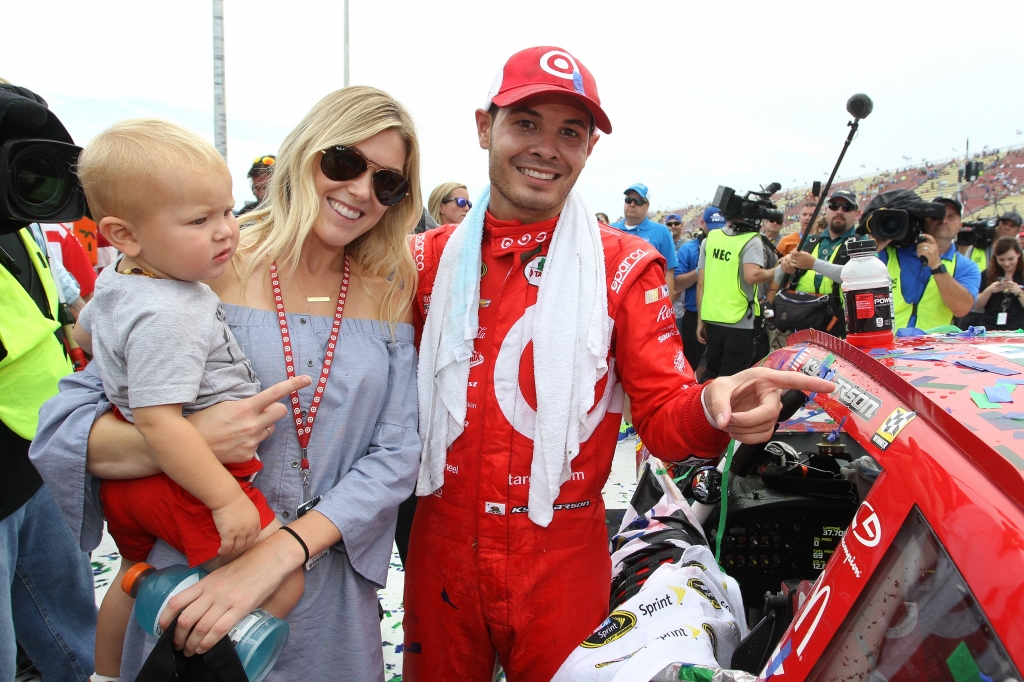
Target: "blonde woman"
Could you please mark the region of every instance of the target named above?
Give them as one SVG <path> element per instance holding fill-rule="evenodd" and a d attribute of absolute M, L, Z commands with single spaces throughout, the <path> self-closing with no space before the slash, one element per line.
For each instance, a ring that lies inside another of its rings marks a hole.
<path fill-rule="evenodd" d="M 467 214 L 472 206 L 466 186 L 455 182 L 447 182 L 438 186 L 431 192 L 428 202 L 428 210 L 430 214 L 439 225 L 452 224 L 460 224 Z"/>
<path fill-rule="evenodd" d="M 263 386 L 274 386 L 248 401 L 227 402 L 199 413 L 197 426 L 221 460 L 250 458 L 255 441 L 264 467 L 255 482 L 287 530 L 279 530 L 235 561 L 174 597 L 160 621 L 164 629 L 181 610 L 173 641 L 188 654 L 205 652 L 272 592 L 291 571 L 307 563 L 304 597 L 287 618 L 292 630 L 289 642 L 268 680 L 322 679 L 381 680 L 384 671 L 375 591 L 386 579 L 399 503 L 411 495 L 419 463 L 414 341 L 409 302 L 416 288 L 416 271 L 405 237 L 421 215 L 418 144 L 411 118 L 402 106 L 380 90 L 354 86 L 331 94 L 318 103 L 281 145 L 266 205 L 248 215 L 254 225 L 244 233 L 232 270 L 209 284 L 223 301 L 227 321 Z M 44 438 L 63 442 L 63 447 L 42 446 L 44 460 L 81 459 L 88 443 L 88 474 L 111 478 L 132 478 L 149 475 L 134 426 L 103 416 L 93 423 L 79 411 L 82 388 L 97 387 L 89 373 L 80 373 L 46 409 Z M 125 641 L 122 678 L 133 680 L 151 644 L 133 622 Z M 184 562 L 183 557 L 159 543 L 148 560 L 157 567 Z M 294 384 L 281 383 L 291 374 L 311 376 L 313 385 L 287 397 Z M 79 443 L 81 454 L 68 454 L 68 442 Z"/>

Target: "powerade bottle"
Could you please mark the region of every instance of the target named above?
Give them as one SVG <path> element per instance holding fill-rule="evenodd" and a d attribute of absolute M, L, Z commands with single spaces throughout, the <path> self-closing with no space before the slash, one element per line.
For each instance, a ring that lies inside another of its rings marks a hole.
<path fill-rule="evenodd" d="M 121 589 L 135 599 L 135 616 L 141 627 L 151 635 L 160 636 L 163 632 L 158 623 L 159 617 L 172 597 L 199 582 L 208 572 L 201 568 L 177 565 L 158 570 L 141 561 L 131 568 L 122 579 Z M 250 682 L 262 682 L 271 670 L 285 647 L 289 633 L 289 627 L 286 622 L 258 607 L 236 624 L 228 634 Z"/>
<path fill-rule="evenodd" d="M 856 346 L 863 347 L 886 346 L 892 344 L 894 322 L 892 296 L 892 283 L 886 264 L 876 257 L 876 242 L 871 239 L 847 241 L 847 248 L 851 260 L 842 268 L 842 292 L 847 330 L 846 342 Z"/>

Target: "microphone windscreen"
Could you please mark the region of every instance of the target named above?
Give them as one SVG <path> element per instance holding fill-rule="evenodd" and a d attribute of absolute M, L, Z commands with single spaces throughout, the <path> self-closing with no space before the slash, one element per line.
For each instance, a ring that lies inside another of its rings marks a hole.
<path fill-rule="evenodd" d="M 849 98 L 847 105 L 847 111 L 853 116 L 858 119 L 866 118 L 873 111 L 873 102 L 866 94 L 858 93 Z"/>

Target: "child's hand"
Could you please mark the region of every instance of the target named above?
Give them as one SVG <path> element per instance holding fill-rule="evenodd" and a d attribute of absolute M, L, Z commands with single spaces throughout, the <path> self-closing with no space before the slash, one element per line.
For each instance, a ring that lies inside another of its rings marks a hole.
<path fill-rule="evenodd" d="M 233 501 L 221 508 L 212 510 L 213 520 L 223 542 L 218 554 L 223 555 L 241 551 L 253 545 L 261 530 L 259 513 L 250 499 L 241 492 Z"/>

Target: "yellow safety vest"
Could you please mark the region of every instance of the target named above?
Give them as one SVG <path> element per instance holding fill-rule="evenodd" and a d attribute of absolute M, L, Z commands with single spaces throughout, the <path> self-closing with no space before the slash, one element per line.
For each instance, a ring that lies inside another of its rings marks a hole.
<path fill-rule="evenodd" d="M 800 278 L 797 283 L 796 291 L 819 294 L 822 293 L 821 288 L 825 286 L 825 293 L 832 294 L 834 282 L 826 277 L 822 276 L 820 286 L 815 286 L 814 283 L 817 273 L 812 270 L 807 270 Z M 830 263 L 834 263 L 836 257 L 839 252 L 841 245 L 834 247 L 828 261 Z M 816 242 L 811 253 L 817 260 L 820 246 L 820 240 Z"/>
<path fill-rule="evenodd" d="M 984 273 L 987 268 L 987 256 L 985 250 L 975 247 L 971 247 L 970 260 L 977 264 L 980 272 Z"/>
<path fill-rule="evenodd" d="M 758 232 L 752 232 L 729 236 L 720 229 L 710 231 L 704 243 L 705 253 L 704 296 L 701 305 L 701 317 L 704 321 L 725 324 L 733 324 L 740 321 L 753 308 L 753 315 L 759 314 L 759 306 L 757 300 L 757 290 L 755 286 L 753 300 L 749 300 L 740 285 L 741 269 L 740 256 L 746 244 L 758 236 Z"/>
<path fill-rule="evenodd" d="M 0 337 L 7 354 L 0 363 L 0 420 L 20 437 L 31 440 L 35 437 L 40 406 L 57 392 L 57 381 L 74 370 L 54 333 L 59 323 L 42 315 L 36 303 L 18 280 L 4 266 L 0 268 Z M 21 229 L 19 233 L 44 288 L 50 311 L 55 315 L 59 305 L 56 285 L 49 267 L 44 265 L 45 257 L 27 229 Z"/>
<path fill-rule="evenodd" d="M 929 277 L 921 297 L 916 306 L 903 298 L 900 279 L 901 273 L 898 256 L 895 248 L 890 246 L 887 250 L 887 265 L 892 284 L 892 290 L 894 313 L 894 331 L 909 326 L 916 307 L 916 320 L 915 327 L 926 330 L 951 324 L 954 315 L 942 300 L 938 287 L 933 277 Z M 953 259 L 942 258 L 941 262 L 945 265 L 950 276 L 954 275 L 956 262 L 955 248 Z"/>

